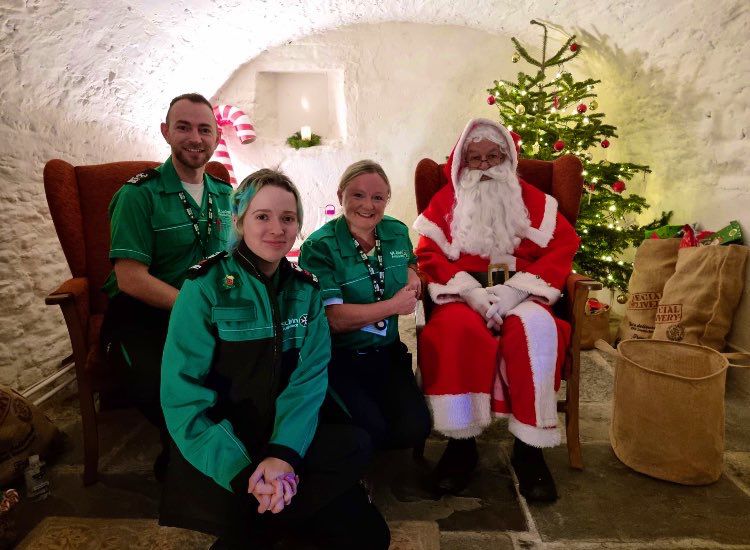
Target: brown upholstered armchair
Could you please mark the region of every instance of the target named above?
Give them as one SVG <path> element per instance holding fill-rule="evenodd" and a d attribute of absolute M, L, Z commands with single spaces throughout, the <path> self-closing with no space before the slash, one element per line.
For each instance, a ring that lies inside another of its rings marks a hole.
<path fill-rule="evenodd" d="M 567 280 L 563 296 L 555 307 L 556 314 L 570 323 L 572 327 L 572 336 L 562 375 L 566 383 L 566 398 L 558 402 L 558 411 L 565 413 L 567 444 L 570 464 L 572 468 L 583 469 L 583 464 L 579 436 L 579 401 L 581 320 L 584 314 L 584 307 L 590 290 L 598 290 L 602 288 L 602 284 L 580 274 L 571 273 Z M 553 161 L 544 161 L 525 159 L 519 159 L 518 172 L 521 178 L 557 199 L 560 213 L 574 226 L 578 215 L 583 186 L 582 166 L 578 158 L 572 155 L 565 155 Z M 422 212 L 428 205 L 432 197 L 446 182 L 442 166 L 430 159 L 425 158 L 419 162 L 415 174 L 415 190 L 418 214 Z M 429 312 L 429 305 L 425 304 L 424 310 Z"/>
<path fill-rule="evenodd" d="M 110 240 L 108 206 L 114 193 L 132 176 L 159 163 L 150 161 L 129 161 L 87 166 L 73 166 L 62 160 L 56 159 L 48 162 L 44 169 L 44 187 L 54 225 L 72 275 L 46 298 L 46 305 L 60 305 L 67 326 L 73 351 L 83 432 L 84 454 L 84 485 L 89 485 L 97 481 L 99 449 L 96 408 L 94 394 L 115 390 L 119 378 L 104 362 L 99 349 L 99 334 L 108 300 L 101 288 L 112 267 L 108 257 Z M 209 173 L 228 181 L 228 171 L 219 162 L 210 162 L 206 168 Z"/>

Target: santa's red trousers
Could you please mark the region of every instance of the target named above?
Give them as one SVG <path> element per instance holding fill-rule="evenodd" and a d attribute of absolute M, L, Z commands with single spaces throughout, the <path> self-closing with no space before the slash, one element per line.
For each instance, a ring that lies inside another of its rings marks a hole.
<path fill-rule="evenodd" d="M 570 324 L 553 316 L 549 307 L 527 300 L 509 312 L 498 335 L 488 330 L 482 317 L 463 302 L 456 302 L 435 306 L 419 338 L 418 349 L 424 393 L 433 416 L 434 428 L 448 437 L 459 438 L 474 437 L 490 424 L 492 416 L 508 416 L 510 432 L 528 444 L 538 447 L 550 447 L 560 443 L 560 433 L 557 427 L 556 393 L 560 385 L 560 375 L 570 337 Z"/>

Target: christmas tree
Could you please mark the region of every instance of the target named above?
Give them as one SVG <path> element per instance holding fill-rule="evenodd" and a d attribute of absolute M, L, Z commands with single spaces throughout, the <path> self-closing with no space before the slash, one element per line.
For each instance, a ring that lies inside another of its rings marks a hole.
<path fill-rule="evenodd" d="M 574 261 L 574 271 L 588 275 L 613 289 L 625 290 L 633 265 L 622 259 L 623 252 L 632 246 L 638 246 L 643 239 L 645 230 L 666 224 L 671 213 L 662 213 L 660 218 L 643 227 L 636 224 L 635 217 L 649 207 L 642 196 L 626 192 L 627 182 L 637 175 L 650 172 L 649 166 L 625 162 L 611 162 L 605 157 L 618 128 L 604 122 L 604 114 L 599 111 L 594 86 L 602 81 L 589 78 L 578 82 L 562 65 L 581 54 L 581 46 L 575 42 L 575 35 L 571 36 L 553 56 L 547 57 L 547 27 L 542 22 L 530 21 L 544 29 L 541 61 L 533 58 L 516 38 L 511 38 L 516 50 L 512 59 L 515 64 L 522 59 L 539 69 L 534 76 L 520 71 L 515 82 L 504 80 L 494 82 L 494 87 L 488 89 L 488 104 L 497 106 L 502 124 L 521 136 L 522 157 L 551 161 L 565 154 L 575 154 L 583 164 L 584 194 L 576 227 L 583 242 Z"/>

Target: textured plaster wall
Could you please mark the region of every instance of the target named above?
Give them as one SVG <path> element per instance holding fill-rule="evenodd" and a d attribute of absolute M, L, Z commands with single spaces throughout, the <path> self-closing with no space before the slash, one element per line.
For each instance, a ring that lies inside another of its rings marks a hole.
<path fill-rule="evenodd" d="M 510 64 L 510 35 L 536 45 L 539 32 L 527 23 L 533 16 L 577 33 L 587 52 L 580 63 L 569 68 L 577 75 L 601 78 L 599 104 L 621 134 L 610 149 L 610 158 L 648 163 L 655 172 L 632 190 L 646 195 L 656 209 L 672 209 L 677 221 L 698 221 L 713 230 L 736 218 L 750 234 L 747 179 L 750 148 L 746 135 L 750 103 L 750 48 L 746 40 L 750 26 L 747 2 L 729 0 L 663 1 L 636 0 L 575 2 L 455 0 L 451 2 L 397 1 L 283 1 L 188 0 L 181 2 L 134 0 L 71 1 L 7 0 L 0 2 L 0 204 L 0 383 L 24 388 L 51 370 L 70 350 L 60 311 L 42 305 L 45 294 L 70 275 L 48 214 L 41 178 L 44 162 L 57 156 L 78 165 L 125 159 L 162 159 L 168 154 L 157 129 L 170 98 L 189 89 L 237 106 L 255 117 L 254 76 L 257 70 L 292 70 L 306 67 L 331 71 L 340 100 L 341 139 L 317 149 L 295 152 L 262 137 L 249 147 L 229 140 L 239 177 L 258 165 L 278 165 L 293 174 L 306 192 L 308 220 L 314 224 L 317 206 L 330 202 L 338 173 L 348 162 L 366 156 L 381 160 L 394 181 L 390 212 L 410 223 L 414 216 L 411 175 L 415 162 L 424 155 L 439 159 L 448 152 L 467 117 L 494 113 L 484 102 L 484 88 L 495 78 L 511 75 L 523 66 Z M 736 320 L 733 341 L 750 349 L 750 287 Z"/>

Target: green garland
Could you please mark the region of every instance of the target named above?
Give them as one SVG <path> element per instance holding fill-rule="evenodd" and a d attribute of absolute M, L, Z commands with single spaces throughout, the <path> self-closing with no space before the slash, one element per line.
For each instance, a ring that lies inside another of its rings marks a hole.
<path fill-rule="evenodd" d="M 311 134 L 311 139 L 307 140 L 303 140 L 299 131 L 292 135 L 287 138 L 286 143 L 290 146 L 296 149 L 305 148 L 320 145 L 321 141 L 321 136 L 314 133 Z"/>

